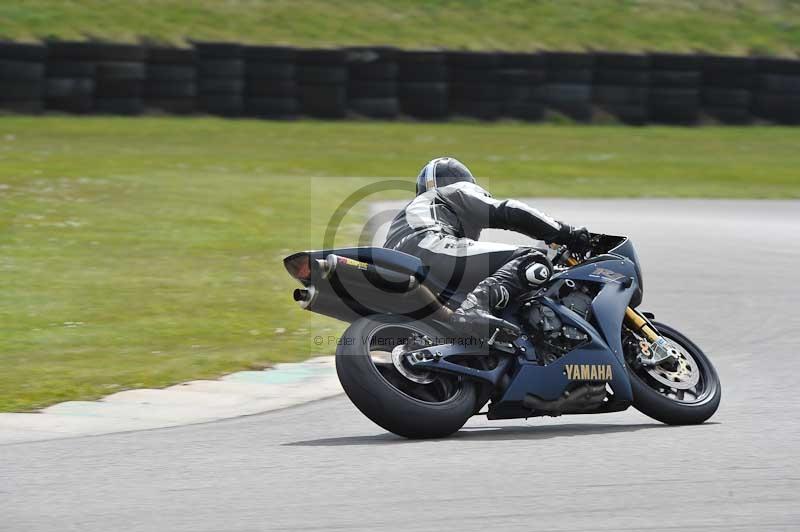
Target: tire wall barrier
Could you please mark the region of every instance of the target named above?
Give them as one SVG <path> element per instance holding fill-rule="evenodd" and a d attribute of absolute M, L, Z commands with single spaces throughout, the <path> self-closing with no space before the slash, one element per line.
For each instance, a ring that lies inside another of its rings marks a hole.
<path fill-rule="evenodd" d="M 304 49 L 279 46 L 252 46 L 233 43 L 195 42 L 189 48 L 79 41 L 50 41 L 39 44 L 0 42 L 0 112 L 31 114 L 49 112 L 136 115 L 144 113 L 203 114 L 281 119 L 305 116 L 327 119 L 358 118 L 391 120 L 402 116 L 431 121 L 463 116 L 482 120 L 509 118 L 536 122 L 556 113 L 579 122 L 613 121 L 636 125 L 655 123 L 687 125 L 710 121 L 728 124 L 763 122 L 800 125 L 800 59 L 662 53 L 562 52 L 511 53 L 397 49 L 377 46 L 334 49 Z"/>

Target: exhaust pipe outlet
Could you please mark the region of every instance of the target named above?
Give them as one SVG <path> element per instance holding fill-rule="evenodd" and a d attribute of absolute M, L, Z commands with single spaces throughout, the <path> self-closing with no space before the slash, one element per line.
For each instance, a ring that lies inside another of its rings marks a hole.
<path fill-rule="evenodd" d="M 294 301 L 299 302 L 305 301 L 309 299 L 309 294 L 308 290 L 304 289 L 295 289 L 293 293 L 293 297 Z"/>
<path fill-rule="evenodd" d="M 325 259 L 317 259 L 312 262 L 312 270 L 323 279 L 327 279 L 335 270 L 337 265 L 337 256 L 332 254 Z"/>
<path fill-rule="evenodd" d="M 298 302 L 301 308 L 306 309 L 311 305 L 316 297 L 317 292 L 314 286 L 310 285 L 305 289 L 295 289 L 293 292 L 293 297 L 294 301 Z"/>

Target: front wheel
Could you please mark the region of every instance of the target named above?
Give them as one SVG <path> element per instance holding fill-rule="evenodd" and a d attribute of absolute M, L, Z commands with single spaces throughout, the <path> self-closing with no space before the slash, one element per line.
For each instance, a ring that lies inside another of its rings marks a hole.
<path fill-rule="evenodd" d="M 438 337 L 445 336 L 426 323 L 408 320 L 395 316 L 376 316 L 357 320 L 346 330 L 336 351 L 336 368 L 339 379 L 348 397 L 361 412 L 384 429 L 406 438 L 434 438 L 447 436 L 459 430 L 475 411 L 478 390 L 473 382 L 454 375 L 419 371 L 409 366 L 403 355 L 404 350 L 428 345 Z"/>
<path fill-rule="evenodd" d="M 700 424 L 710 418 L 717 410 L 721 397 L 721 385 L 716 371 L 712 363 L 699 347 L 680 332 L 662 323 L 654 322 L 653 324 L 660 334 L 672 343 L 677 349 L 679 356 L 677 366 L 669 367 L 658 365 L 651 367 L 636 364 L 635 360 L 629 360 L 629 371 L 634 407 L 650 417 L 667 424 L 674 425 Z"/>

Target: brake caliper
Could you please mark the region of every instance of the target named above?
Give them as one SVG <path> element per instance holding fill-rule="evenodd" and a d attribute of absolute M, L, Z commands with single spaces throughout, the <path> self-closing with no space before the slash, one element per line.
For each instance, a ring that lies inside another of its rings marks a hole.
<path fill-rule="evenodd" d="M 643 339 L 640 343 L 641 354 L 638 358 L 640 363 L 644 366 L 652 366 L 663 365 L 668 368 L 674 367 L 678 361 L 680 353 L 671 342 L 662 336 L 648 345 Z"/>

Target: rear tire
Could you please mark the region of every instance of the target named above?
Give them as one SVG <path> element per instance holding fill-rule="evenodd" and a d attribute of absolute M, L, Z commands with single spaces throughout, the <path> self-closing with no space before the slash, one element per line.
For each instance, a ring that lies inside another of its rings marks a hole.
<path fill-rule="evenodd" d="M 374 316 L 357 320 L 345 331 L 336 352 L 336 366 L 339 379 L 347 395 L 357 408 L 372 421 L 387 430 L 401 436 L 413 439 L 445 437 L 458 431 L 476 410 L 477 386 L 471 381 L 448 376 L 442 376 L 458 383 L 451 396 L 442 401 L 426 401 L 412 396 L 397 388 L 379 371 L 370 354 L 370 344 L 377 338 L 402 337 L 402 330 L 410 330 L 431 337 L 444 336 L 426 323 L 413 321 L 394 316 Z M 402 379 L 406 379 L 398 373 L 392 379 Z"/>
<path fill-rule="evenodd" d="M 667 397 L 652 387 L 648 382 L 648 377 L 642 375 L 632 368 L 628 368 L 633 395 L 633 404 L 636 409 L 648 416 L 669 425 L 687 425 L 703 423 L 715 413 L 719 405 L 721 397 L 721 385 L 716 371 L 712 363 L 699 347 L 680 332 L 662 323 L 652 322 L 657 330 L 668 339 L 678 344 L 689 353 L 699 367 L 701 382 L 705 388 L 695 402 L 680 402 Z"/>

